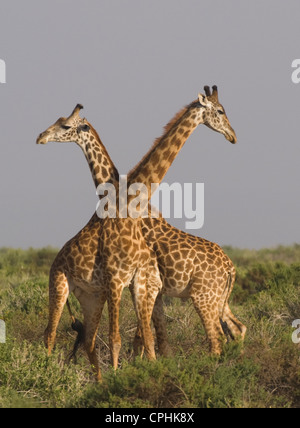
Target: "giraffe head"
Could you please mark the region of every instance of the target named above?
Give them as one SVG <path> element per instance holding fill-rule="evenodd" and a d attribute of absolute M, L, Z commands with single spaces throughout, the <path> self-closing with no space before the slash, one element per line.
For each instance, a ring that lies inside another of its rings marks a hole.
<path fill-rule="evenodd" d="M 199 94 L 198 98 L 200 105 L 203 109 L 202 114 L 202 120 L 205 125 L 214 130 L 224 135 L 227 140 L 234 144 L 238 141 L 237 140 L 235 132 L 231 126 L 226 114 L 223 106 L 219 103 L 217 86 L 213 86 L 211 91 L 209 86 L 204 86 L 205 95 Z"/>
<path fill-rule="evenodd" d="M 56 142 L 74 142 L 80 145 L 82 133 L 86 133 L 90 131 L 90 125 L 86 119 L 82 119 L 79 115 L 80 110 L 83 109 L 83 105 L 78 104 L 73 111 L 71 115 L 67 118 L 60 118 L 44 132 L 40 134 L 37 140 L 37 144 L 46 144 L 51 141 Z"/>
<path fill-rule="evenodd" d="M 94 182 L 97 188 L 102 183 L 119 181 L 119 176 L 118 172 L 110 158 L 98 134 L 91 124 L 84 118 L 81 118 L 79 114 L 83 106 L 78 104 L 75 108 L 70 116 L 66 118 L 60 118 L 37 138 L 37 144 L 46 144 L 49 142 L 75 142 L 81 149 L 84 153 L 87 160 L 93 176 Z"/>

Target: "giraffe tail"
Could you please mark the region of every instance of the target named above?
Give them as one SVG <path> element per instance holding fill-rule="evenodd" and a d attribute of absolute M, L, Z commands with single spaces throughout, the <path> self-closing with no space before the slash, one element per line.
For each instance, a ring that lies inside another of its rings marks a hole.
<path fill-rule="evenodd" d="M 72 322 L 71 326 L 74 331 L 77 332 L 77 336 L 74 345 L 73 349 L 69 354 L 67 358 L 68 363 L 70 363 L 73 358 L 76 364 L 77 361 L 76 358 L 76 354 L 80 346 L 84 341 L 84 327 L 82 323 L 79 320 L 75 318 L 72 312 L 70 305 L 69 300 L 67 300 L 67 306 Z"/>
<path fill-rule="evenodd" d="M 224 290 L 223 295 L 227 294 L 224 301 L 221 315 L 221 319 L 225 318 L 224 317 L 225 308 L 227 303 L 229 299 L 232 286 L 232 280 L 233 282 L 232 273 L 230 272 L 228 272 L 228 276 Z"/>
<path fill-rule="evenodd" d="M 224 286 L 223 296 L 225 296 L 222 309 L 220 316 L 220 322 L 224 333 L 232 338 L 233 338 L 229 329 L 226 321 L 224 321 L 224 315 L 225 309 L 229 299 L 231 291 L 233 279 L 232 274 L 231 272 L 228 272 L 228 276 L 225 287 Z"/>

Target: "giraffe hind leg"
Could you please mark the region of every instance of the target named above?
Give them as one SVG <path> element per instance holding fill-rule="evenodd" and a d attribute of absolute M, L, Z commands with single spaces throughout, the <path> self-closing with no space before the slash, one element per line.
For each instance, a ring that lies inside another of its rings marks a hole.
<path fill-rule="evenodd" d="M 154 325 L 156 336 L 157 341 L 158 351 L 161 356 L 168 357 L 172 356 L 172 351 L 168 342 L 166 324 L 164 311 L 163 306 L 163 301 L 162 296 L 160 293 L 157 298 L 153 308 L 152 319 Z M 134 356 L 138 356 L 142 357 L 144 353 L 144 349 L 141 328 L 138 326 L 137 328 L 133 346 L 134 350 Z"/>
<path fill-rule="evenodd" d="M 100 360 L 96 343 L 98 330 L 104 306 L 107 299 L 107 294 L 105 290 L 97 295 L 90 294 L 83 292 L 75 294 L 81 306 L 83 312 L 84 320 L 84 333 L 83 340 L 84 346 L 97 381 L 101 383 L 101 377 Z"/>
<path fill-rule="evenodd" d="M 55 272 L 54 274 L 50 273 L 49 290 L 49 318 L 48 325 L 45 331 L 44 336 L 44 341 L 45 345 L 48 350 L 48 355 L 50 355 L 54 347 L 56 337 L 56 333 L 59 322 L 65 305 L 69 294 L 69 286 L 68 281 L 66 277 L 63 273 L 59 272 Z"/>
<path fill-rule="evenodd" d="M 235 280 L 235 271 L 233 268 L 229 273 L 224 290 L 223 295 L 219 303 L 220 322 L 224 332 L 227 337 L 233 340 L 241 339 L 243 341 L 245 337 L 247 329 L 246 326 L 241 323 L 233 314 L 230 308 L 228 303 L 234 286 Z"/>
<path fill-rule="evenodd" d="M 164 311 L 163 303 L 163 299 L 161 294 L 159 294 L 156 300 L 153 310 L 152 318 L 154 325 L 156 333 L 157 342 L 159 354 L 165 357 L 169 357 L 172 355 L 172 351 L 168 341 L 166 323 L 166 319 Z"/>
<path fill-rule="evenodd" d="M 222 328 L 220 322 L 218 307 L 215 301 L 210 299 L 206 299 L 205 304 L 200 303 L 200 296 L 195 295 L 194 297 L 192 294 L 192 300 L 195 308 L 203 323 L 210 346 L 210 352 L 216 355 L 220 355 L 222 351 L 222 344 L 224 340 L 225 336 Z"/>
<path fill-rule="evenodd" d="M 150 270 L 147 286 L 147 302 L 149 314 L 150 317 L 152 313 L 152 319 L 155 329 L 159 353 L 166 357 L 171 355 L 171 350 L 168 343 L 166 325 L 164 312 L 163 305 L 162 295 L 159 293 L 162 287 L 162 284 L 158 269 L 156 266 L 155 268 Z M 134 342 L 134 355 L 137 356 L 138 355 L 143 356 L 144 350 L 142 333 L 140 327 L 138 326 L 135 337 Z M 134 304 L 135 305 L 134 291 L 132 286 L 131 289 Z"/>

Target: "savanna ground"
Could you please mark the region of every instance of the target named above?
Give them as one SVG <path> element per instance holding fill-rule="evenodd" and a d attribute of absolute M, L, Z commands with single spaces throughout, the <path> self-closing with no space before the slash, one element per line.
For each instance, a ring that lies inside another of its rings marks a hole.
<path fill-rule="evenodd" d="M 0 407 L 59 407 L 97 407 L 116 408 L 121 407 L 178 408 L 232 407 L 236 408 L 279 407 L 295 408 L 300 406 L 300 347 L 292 342 L 292 321 L 300 318 L 300 244 L 292 247 L 279 247 L 275 249 L 254 251 L 224 248 L 237 267 L 237 281 L 230 305 L 233 311 L 248 328 L 246 339 L 242 354 L 240 345 L 233 342 L 225 345 L 223 356 L 219 358 L 208 355 L 208 344 L 200 321 L 189 301 L 183 302 L 178 299 L 166 299 L 165 305 L 169 338 L 174 354 L 174 358 L 160 358 L 154 363 L 139 358 L 133 361 L 131 346 L 135 330 L 136 320 L 128 290 L 124 294 L 120 321 L 123 343 L 120 361 L 120 368 L 115 376 L 110 367 L 107 328 L 107 309 L 104 313 L 99 332 L 100 348 L 103 376 L 103 385 L 94 383 L 89 364 L 83 351 L 79 351 L 77 363 L 66 364 L 66 359 L 73 346 L 75 335 L 71 328 L 68 313 L 65 311 L 58 330 L 57 345 L 53 355 L 48 357 L 42 341 L 44 328 L 47 324 L 48 274 L 51 263 L 58 251 L 51 249 L 31 250 L 0 249 L 0 319 L 5 320 L 7 332 L 6 344 L 0 344 Z M 72 296 L 71 301 L 79 320 L 81 315 L 76 299 Z"/>

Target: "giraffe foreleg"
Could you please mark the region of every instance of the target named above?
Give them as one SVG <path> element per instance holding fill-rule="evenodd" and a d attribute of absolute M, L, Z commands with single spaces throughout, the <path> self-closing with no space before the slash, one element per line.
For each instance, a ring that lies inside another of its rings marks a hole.
<path fill-rule="evenodd" d="M 121 338 L 119 330 L 119 317 L 121 298 L 123 290 L 123 284 L 118 281 L 110 281 L 110 285 L 108 288 L 108 301 L 109 323 L 109 343 L 111 355 L 111 360 L 113 368 L 116 370 L 118 366 L 118 362 L 121 345 Z"/>
<path fill-rule="evenodd" d="M 156 360 L 155 352 L 154 341 L 153 335 L 151 329 L 151 317 L 156 297 L 159 291 L 159 287 L 153 287 L 150 293 L 150 288 L 148 291 L 146 286 L 147 282 L 147 277 L 145 269 L 138 269 L 135 276 L 133 286 L 133 292 L 136 314 L 137 314 L 138 322 L 142 335 L 143 343 L 146 356 L 150 360 Z"/>

